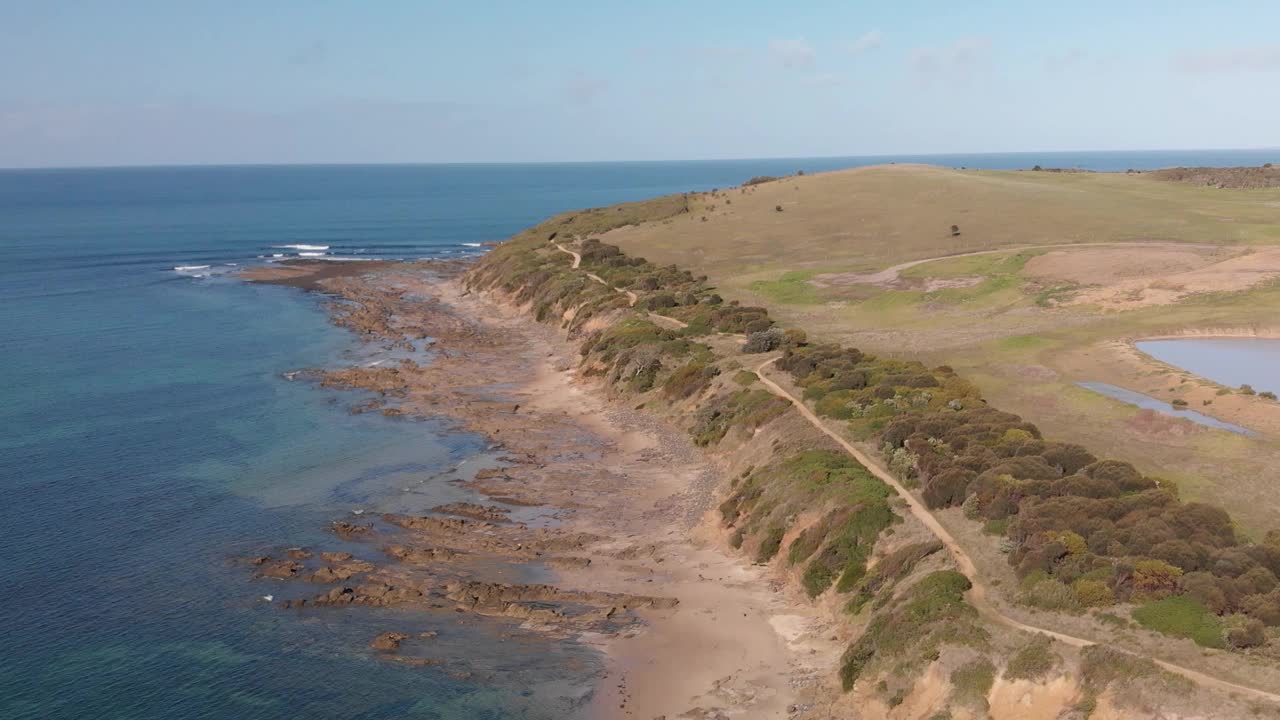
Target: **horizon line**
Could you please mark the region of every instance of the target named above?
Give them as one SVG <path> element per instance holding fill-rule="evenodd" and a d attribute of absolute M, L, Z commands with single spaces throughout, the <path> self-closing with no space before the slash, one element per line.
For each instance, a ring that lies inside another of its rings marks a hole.
<path fill-rule="evenodd" d="M 329 161 L 299 162 L 215 162 L 108 164 L 96 165 L 0 166 L 0 171 L 106 170 L 204 168 L 325 167 L 384 167 L 562 165 L 646 164 L 671 163 L 751 162 L 793 160 L 823 160 L 962 157 L 1011 155 L 1115 154 L 1129 153 L 1224 152 L 1280 152 L 1280 146 L 1259 147 L 1113 149 L 1039 150 L 890 153 L 840 155 L 730 157 L 666 159 L 563 160 L 469 161 Z"/>

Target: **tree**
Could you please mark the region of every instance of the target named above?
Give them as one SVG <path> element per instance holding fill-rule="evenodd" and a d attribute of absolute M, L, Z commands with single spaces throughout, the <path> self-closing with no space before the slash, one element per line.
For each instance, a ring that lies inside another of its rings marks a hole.
<path fill-rule="evenodd" d="M 1134 599 L 1144 601 L 1161 599 L 1170 595 L 1177 591 L 1183 571 L 1161 560 L 1145 559 L 1134 563 L 1133 580 Z"/>
<path fill-rule="evenodd" d="M 929 479 L 922 492 L 922 497 L 927 506 L 931 508 L 943 508 L 962 504 L 965 500 L 967 488 L 976 475 L 971 471 L 959 468 L 951 468 L 941 472 Z"/>

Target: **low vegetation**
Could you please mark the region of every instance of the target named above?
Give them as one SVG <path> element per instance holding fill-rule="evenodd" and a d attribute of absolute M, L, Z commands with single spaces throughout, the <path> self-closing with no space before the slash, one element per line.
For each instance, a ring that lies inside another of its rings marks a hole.
<path fill-rule="evenodd" d="M 1221 621 L 1200 602 L 1185 596 L 1174 596 L 1148 603 L 1133 610 L 1133 617 L 1141 626 L 1169 635 L 1188 638 L 1205 647 L 1218 648 L 1225 647 L 1225 640 Z"/>
<path fill-rule="evenodd" d="M 964 594 L 970 587 L 970 581 L 963 575 L 954 571 L 939 571 L 922 578 L 875 615 L 864 633 L 842 656 L 840 674 L 843 685 L 848 690 L 879 659 L 891 658 L 900 665 L 923 665 L 935 658 L 940 647 L 946 645 L 984 647 L 989 636 L 977 620 L 977 612 L 964 598 Z"/>
<path fill-rule="evenodd" d="M 1270 163 L 1260 166 L 1228 167 L 1179 167 L 1160 170 L 1149 173 L 1152 177 L 1162 180 L 1220 188 L 1243 188 L 1252 189 L 1280 187 L 1280 168 L 1275 167 Z"/>
<path fill-rule="evenodd" d="M 1014 680 L 1039 680 L 1045 677 L 1060 663 L 1061 659 L 1051 648 L 1052 642 L 1048 637 L 1040 635 L 1018 650 L 1009 660 L 1004 672 L 1004 677 Z"/>
<path fill-rule="evenodd" d="M 828 451 L 806 451 L 776 461 L 751 473 L 718 508 L 726 527 L 740 529 L 745 538 L 755 538 L 760 547 L 770 547 L 767 556 L 757 553 L 757 560 L 766 561 L 777 552 L 782 535 L 812 509 L 828 508 L 820 519 L 804 528 L 789 544 L 786 557 L 789 565 L 803 566 L 802 583 L 810 596 L 819 595 L 835 584 L 838 592 L 847 592 L 855 588 L 865 575 L 867 560 L 881 532 L 899 520 L 888 504 L 892 490 L 844 453 Z"/>

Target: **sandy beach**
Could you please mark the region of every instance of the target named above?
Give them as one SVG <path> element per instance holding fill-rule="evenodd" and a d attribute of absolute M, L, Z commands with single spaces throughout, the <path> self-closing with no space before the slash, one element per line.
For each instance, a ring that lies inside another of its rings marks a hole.
<path fill-rule="evenodd" d="M 401 551 L 395 561 L 366 570 L 358 579 L 412 590 L 405 604 L 453 605 L 476 613 L 523 619 L 523 628 L 591 645 L 603 652 L 605 668 L 581 711 L 591 718 L 719 717 L 780 718 L 805 712 L 831 687 L 830 670 L 843 647 L 833 633 L 825 610 L 792 595 L 768 570 L 733 555 L 710 509 L 726 467 L 722 460 L 693 446 L 685 433 L 654 414 L 621 406 L 597 380 L 578 376 L 576 346 L 558 330 L 539 323 L 503 298 L 469 293 L 457 279 L 458 266 L 404 264 L 337 272 L 323 262 L 324 278 L 309 277 L 306 264 L 253 271 L 249 279 L 322 289 L 346 301 L 334 306 L 334 320 L 371 341 L 393 346 L 431 337 L 436 356 L 430 363 L 401 362 L 397 367 L 351 367 L 323 373 L 321 384 L 375 391 L 379 398 L 356 409 L 396 415 L 445 416 L 499 444 L 510 464 L 499 471 L 483 473 L 469 484 L 492 504 L 450 509 L 429 516 L 384 518 L 400 529 L 399 547 L 432 548 L 432 553 Z M 480 593 L 474 585 L 493 581 L 477 569 L 481 557 L 539 564 L 554 570 L 554 589 L 497 582 Z M 542 526 L 501 521 L 508 507 L 552 508 L 555 521 Z M 406 566 L 426 566 L 430 580 L 412 579 Z M 586 612 L 555 608 L 558 599 L 594 608 Z M 461 515 L 488 519 L 462 524 L 440 522 Z M 356 604 L 367 601 L 358 584 L 350 590 Z M 473 585 L 459 592 L 457 574 Z"/>

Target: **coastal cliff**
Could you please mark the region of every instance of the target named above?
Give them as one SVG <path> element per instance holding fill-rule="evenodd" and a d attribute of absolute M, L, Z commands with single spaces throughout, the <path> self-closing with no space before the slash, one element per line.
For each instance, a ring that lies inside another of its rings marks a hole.
<path fill-rule="evenodd" d="M 614 227 L 639 222 L 663 222 L 682 204 L 667 198 L 617 211 L 607 209 L 565 214 L 520 234 L 481 259 L 464 282 L 557 327 L 580 344 L 581 369 L 615 396 L 679 425 L 720 467 L 719 506 L 705 518 L 728 549 L 767 567 L 791 598 L 819 607 L 846 649 L 830 670 L 840 686 L 813 707 L 792 709 L 824 718 L 840 707 L 867 717 L 963 717 L 1156 716 L 1172 707 L 1184 716 L 1223 716 L 1217 690 L 1243 688 L 1173 663 L 1158 662 L 1081 637 L 1049 631 L 1053 612 L 1085 613 L 1104 625 L 1115 614 L 1096 609 L 1181 596 L 1184 587 L 1148 588 L 1143 572 L 1159 569 L 1148 559 L 1136 572 L 1124 563 L 1143 562 L 1142 553 L 1123 545 L 1090 548 L 1091 533 L 1068 514 L 1046 523 L 1056 498 L 1123 497 L 1129 514 L 1192 518 L 1208 552 L 1243 545 L 1222 523 L 1222 511 L 1177 501 L 1176 494 L 1121 463 L 1097 459 L 1081 447 L 1044 440 L 1035 425 L 988 407 L 975 388 L 948 368 L 877 358 L 846 348 L 809 343 L 802 330 L 777 328 L 765 309 L 724 302 L 705 278 L 629 256 L 596 237 Z M 948 525 L 968 522 L 945 511 L 957 507 L 1003 541 L 1021 596 L 1033 609 L 1052 611 L 1046 622 L 989 598 L 991 588 L 973 588 L 977 572 L 961 548 L 945 543 L 920 520 L 946 514 Z M 871 470 L 842 450 L 828 422 L 878 456 Z M 1245 647 L 1256 627 L 1243 620 L 1213 643 Z M 800 417 L 799 396 L 816 410 L 815 423 Z M 916 492 L 923 514 L 906 510 Z"/>
<path fill-rule="evenodd" d="M 1033 423 L 989 407 L 975 387 L 952 370 L 810 341 L 802 328 L 779 328 L 766 309 L 724 301 L 705 277 L 628 255 L 597 237 L 625 224 L 665 221 L 689 211 L 690 196 L 563 214 L 510 239 L 471 266 L 407 263 L 329 273 L 316 287 L 337 296 L 333 320 L 374 341 L 409 351 L 428 341 L 432 358 L 319 372 L 323 385 L 376 393 L 352 411 L 451 418 L 502 448 L 498 466 L 476 473 L 466 486 L 486 502 L 453 503 L 423 515 L 389 514 L 372 522 L 334 524 L 338 536 L 384 542 L 385 565 L 333 561 L 317 571 L 303 558 L 262 558 L 260 574 L 338 584 L 318 596 L 286 599 L 285 606 L 404 605 L 503 618 L 544 636 L 591 642 L 609 658 L 592 690 L 569 703 L 599 717 L 1164 717 L 1241 717 L 1273 699 L 1274 671 L 1261 658 L 1271 547 L 1238 537 L 1224 512 L 1178 499 L 1175 488 L 1078 446 L 1045 439 Z M 552 572 L 553 583 L 478 580 L 482 564 L 497 560 Z M 414 634 L 392 629 L 374 639 L 375 647 L 400 661 L 434 665 L 444 660 L 413 655 Z M 511 512 L 512 507 L 554 507 L 556 524 L 540 527 Z M 1174 605 L 1197 623 L 1190 631 L 1164 621 Z M 277 280 L 309 287 L 308 273 L 294 265 Z M 1254 586 L 1214 569 L 1229 557 Z M 1153 538 L 1163 527 L 1184 537 Z"/>

